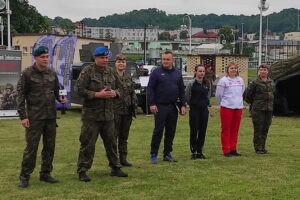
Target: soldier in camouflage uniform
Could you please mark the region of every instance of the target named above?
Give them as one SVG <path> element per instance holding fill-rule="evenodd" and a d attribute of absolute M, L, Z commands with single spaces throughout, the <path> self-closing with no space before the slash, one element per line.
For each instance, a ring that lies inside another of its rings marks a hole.
<path fill-rule="evenodd" d="M 117 154 L 117 148 L 115 134 L 113 99 L 119 97 L 120 93 L 118 89 L 121 85 L 112 69 L 108 67 L 108 56 L 110 52 L 106 47 L 97 47 L 93 53 L 95 61 L 95 63 L 84 68 L 77 81 L 78 95 L 84 98 L 82 113 L 82 124 L 80 138 L 80 143 L 81 143 L 77 167 L 77 172 L 79 175 L 79 180 L 82 181 L 87 182 L 91 180 L 86 173 L 92 166 L 95 150 L 95 146 L 99 133 L 103 141 L 109 162 L 109 165 L 112 169 L 110 176 L 127 177 L 128 175 L 122 171 L 121 172 L 119 161 Z"/>
<path fill-rule="evenodd" d="M 133 116 L 135 116 L 135 109 L 137 106 L 137 99 L 136 95 L 134 91 L 133 82 L 130 76 L 125 74 L 126 62 L 126 57 L 122 54 L 118 54 L 116 57 L 116 61 L 115 65 L 116 69 L 116 74 L 119 80 L 122 84 L 121 91 L 122 89 L 122 98 L 115 99 L 114 105 L 115 119 L 114 118 L 116 131 L 115 133 L 118 146 L 119 156 L 121 165 L 129 167 L 133 165 L 127 161 L 127 152 L 128 154 L 127 146 L 127 142 L 130 128 L 132 121 Z"/>
<path fill-rule="evenodd" d="M 55 100 L 65 103 L 68 102 L 66 98 L 59 97 L 59 88 L 58 79 L 55 72 L 51 69 L 47 67 L 49 62 L 48 47 L 41 46 L 34 51 L 33 54 L 35 60 L 35 64 L 29 67 L 22 72 L 17 86 L 17 106 L 22 125 L 26 128 L 26 132 L 25 136 L 26 140 L 26 147 L 24 151 L 20 179 L 19 187 L 24 188 L 28 186 L 29 178 L 35 167 L 37 153 L 39 142 L 42 135 L 43 139 L 42 160 L 40 175 L 40 180 L 49 183 L 55 183 L 59 181 L 50 176 L 53 167 L 52 163 L 55 149 L 56 125 L 56 113 Z"/>
<path fill-rule="evenodd" d="M 259 66 L 259 73 L 258 78 L 249 85 L 245 95 L 246 99 L 246 102 L 250 104 L 250 110 L 252 118 L 254 129 L 254 136 L 253 138 L 254 148 L 257 154 L 267 154 L 265 147 L 268 131 L 272 121 L 273 105 L 274 98 L 275 86 L 274 82 L 268 76 L 268 67 L 263 64 Z"/>
<path fill-rule="evenodd" d="M 140 62 L 139 64 L 138 62 L 138 67 L 137 74 L 138 72 L 138 77 L 143 76 L 148 76 L 149 74 L 149 70 L 145 68 L 144 67 L 144 62 Z"/>
<path fill-rule="evenodd" d="M 16 91 L 15 93 L 14 88 L 12 84 L 8 83 L 7 83 L 5 88 L 3 96 L 3 100 L 2 104 L 1 109 L 6 110 L 12 110 L 16 109 Z"/>

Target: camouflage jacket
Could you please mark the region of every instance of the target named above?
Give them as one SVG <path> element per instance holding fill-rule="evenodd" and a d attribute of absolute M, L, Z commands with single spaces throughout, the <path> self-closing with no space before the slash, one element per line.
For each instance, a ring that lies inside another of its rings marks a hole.
<path fill-rule="evenodd" d="M 55 99 L 59 100 L 59 85 L 57 76 L 53 69 L 47 68 L 41 72 L 36 65 L 33 65 L 24 70 L 21 74 L 17 86 L 17 107 L 19 115 L 21 120 L 28 118 L 29 120 L 36 119 L 56 119 L 56 114 Z"/>
<path fill-rule="evenodd" d="M 129 77 L 125 72 L 123 76 L 119 76 L 117 72 L 115 72 L 118 79 L 122 85 L 122 87 L 118 90 L 120 90 L 122 94 L 122 98 L 115 99 L 114 106 L 114 110 L 115 114 L 122 115 L 126 115 L 132 113 L 133 111 L 134 113 L 137 106 L 137 97 L 135 93 L 134 88 L 133 82 L 131 77 Z"/>
<path fill-rule="evenodd" d="M 95 93 L 100 91 L 105 88 L 110 88 L 116 91 L 118 97 L 120 97 L 121 93 L 118 89 L 121 87 L 121 84 L 116 76 L 116 75 L 112 69 L 108 67 L 104 68 L 101 68 L 93 64 L 84 68 L 81 73 L 77 81 L 78 95 L 84 98 L 82 112 L 82 120 L 88 120 L 105 121 L 114 120 L 114 107 L 113 105 L 114 99 L 95 98 Z"/>
<path fill-rule="evenodd" d="M 250 109 L 253 110 L 269 111 L 273 111 L 273 105 L 275 89 L 275 85 L 272 79 L 269 78 L 267 81 L 262 81 L 259 77 L 251 83 L 248 87 L 245 93 L 245 98 L 246 102 L 250 104 Z"/>

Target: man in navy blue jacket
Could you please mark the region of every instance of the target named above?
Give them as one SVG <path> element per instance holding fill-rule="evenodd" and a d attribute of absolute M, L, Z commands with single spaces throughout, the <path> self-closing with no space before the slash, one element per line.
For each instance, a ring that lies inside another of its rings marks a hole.
<path fill-rule="evenodd" d="M 159 147 L 163 134 L 165 128 L 164 147 L 164 154 L 163 161 L 178 162 L 171 156 L 173 141 L 175 134 L 178 116 L 178 110 L 182 116 L 186 114 L 186 105 L 184 85 L 182 76 L 180 71 L 179 71 L 173 67 L 174 58 L 172 52 L 167 51 L 162 54 L 162 67 L 157 68 L 151 73 L 148 85 L 147 92 L 148 101 L 149 103 L 151 112 L 154 114 L 155 124 L 152 137 L 151 146 L 151 163 L 156 164 L 157 162 L 157 156 Z M 179 103 L 178 109 L 176 108 Z"/>

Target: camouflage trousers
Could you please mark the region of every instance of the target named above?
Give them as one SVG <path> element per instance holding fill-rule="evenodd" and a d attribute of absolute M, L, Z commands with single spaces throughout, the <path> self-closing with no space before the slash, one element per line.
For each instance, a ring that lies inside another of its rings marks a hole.
<path fill-rule="evenodd" d="M 129 134 L 130 127 L 132 122 L 132 115 L 130 114 L 126 115 L 115 115 L 115 132 L 116 140 L 118 145 L 118 149 L 120 160 L 120 162 L 122 162 L 126 161 L 126 158 L 128 153 L 127 146 L 128 142 L 127 142 Z"/>
<path fill-rule="evenodd" d="M 56 128 L 56 119 L 50 119 L 48 120 L 30 120 L 30 127 L 26 129 L 25 137 L 26 143 L 26 147 L 24 151 L 23 156 L 22 167 L 20 175 L 22 177 L 28 178 L 33 171 L 35 167 L 38 148 L 41 137 L 42 135 L 43 143 L 43 148 L 41 154 L 42 160 L 40 173 L 50 173 L 53 168 L 52 164 L 54 155 L 55 148 Z"/>
<path fill-rule="evenodd" d="M 77 166 L 77 173 L 88 171 L 92 165 L 95 152 L 95 145 L 99 135 L 99 132 L 103 141 L 110 168 L 119 168 L 120 166 L 118 159 L 117 152 L 117 148 L 115 134 L 114 132 L 115 130 L 114 120 L 108 121 L 91 121 L 83 120 L 82 123 L 80 138 L 79 139 L 81 144 L 79 154 Z"/>
<path fill-rule="evenodd" d="M 265 148 L 266 141 L 268 132 L 272 121 L 272 112 L 268 111 L 260 111 L 252 110 L 251 112 L 252 120 L 254 128 L 254 135 L 253 140 L 254 148 L 256 151 L 260 150 L 264 150 Z"/>

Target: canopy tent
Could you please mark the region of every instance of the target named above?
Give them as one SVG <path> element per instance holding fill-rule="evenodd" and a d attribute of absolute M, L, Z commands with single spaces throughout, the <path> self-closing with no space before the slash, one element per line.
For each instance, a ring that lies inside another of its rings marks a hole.
<path fill-rule="evenodd" d="M 274 106 L 274 114 L 280 115 L 293 114 L 300 114 L 300 94 L 299 90 L 300 84 L 300 55 L 284 60 L 275 63 L 271 66 L 269 71 L 269 75 L 275 82 L 276 86 L 276 90 Z"/>

